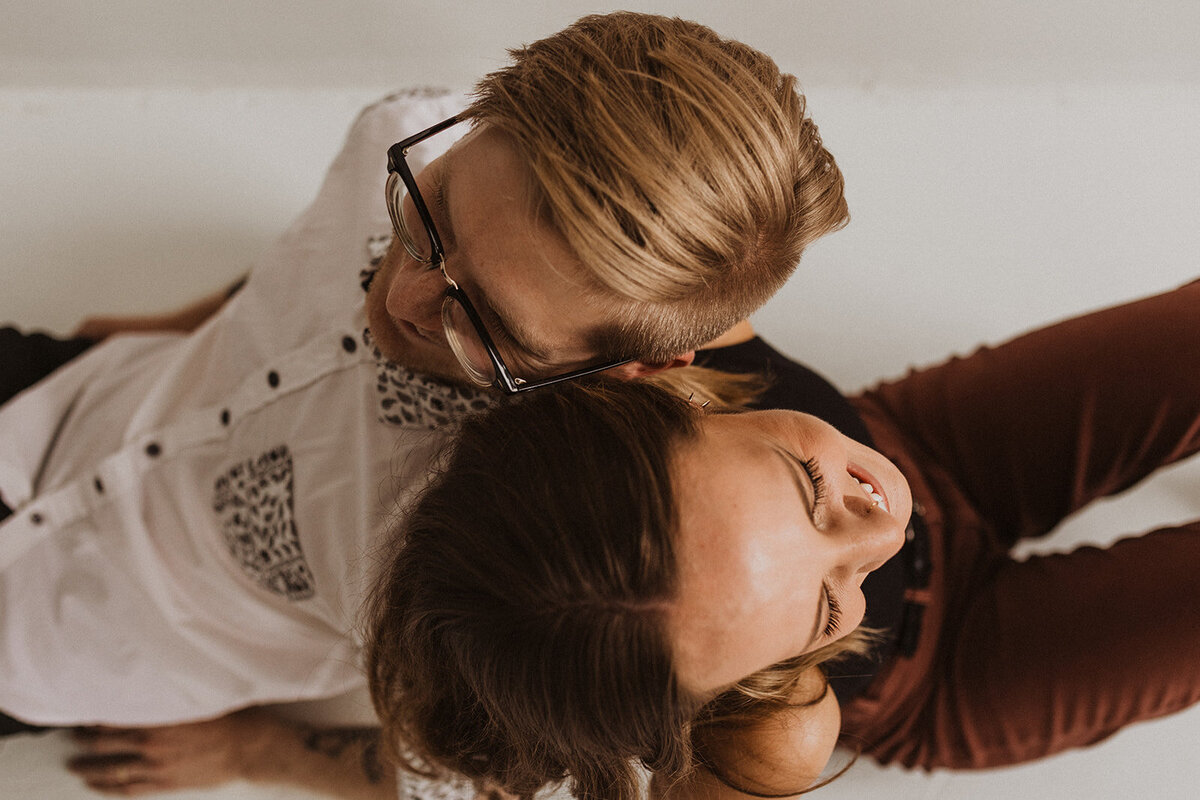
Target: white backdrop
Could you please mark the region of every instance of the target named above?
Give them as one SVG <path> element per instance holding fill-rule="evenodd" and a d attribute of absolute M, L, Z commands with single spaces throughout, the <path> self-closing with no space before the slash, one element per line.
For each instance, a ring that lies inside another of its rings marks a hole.
<path fill-rule="evenodd" d="M 1199 274 L 1200 163 L 1194 132 L 1200 128 L 1200 6 L 1183 0 L 998 2 L 722 2 L 639 3 L 638 8 L 688 16 L 767 51 L 800 78 L 823 137 L 845 171 L 852 224 L 810 249 L 793 280 L 754 320 L 769 339 L 850 389 L 1068 314 L 1167 288 Z M 504 59 L 504 49 L 555 31 L 581 14 L 613 7 L 579 2 L 385 2 L 381 0 L 203 3 L 168 0 L 3 0 L 0 19 L 0 319 L 66 333 L 87 312 L 155 311 L 208 292 L 244 271 L 311 197 L 357 108 L 391 88 L 412 84 L 462 88 Z M 979 774 L 911 775 L 863 764 L 821 795 L 832 798 L 1191 797 L 1200 778 L 1194 755 L 1200 715 L 1196 711 L 1125 731 L 1105 745 L 1027 767 Z M 1200 470 L 1190 466 L 1172 471 L 1149 490 L 1089 514 L 1070 527 L 1059 546 L 1200 515 Z M 0 787 L 19 780 L 27 797 L 86 797 L 56 769 L 63 743 L 29 740 L 0 745 Z M 245 787 L 199 797 L 248 797 Z"/>

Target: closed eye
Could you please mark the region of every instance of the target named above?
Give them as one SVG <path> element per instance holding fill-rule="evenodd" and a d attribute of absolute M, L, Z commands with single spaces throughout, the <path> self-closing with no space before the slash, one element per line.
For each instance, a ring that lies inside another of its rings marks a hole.
<path fill-rule="evenodd" d="M 819 468 L 818 462 L 813 458 L 802 459 L 784 447 L 772 446 L 773 450 L 780 456 L 793 474 L 795 483 L 814 525 L 818 525 L 818 514 L 825 497 L 825 482 Z M 810 501 L 808 494 L 808 488 L 811 488 L 812 496 Z"/>
<path fill-rule="evenodd" d="M 815 458 L 810 457 L 801 461 L 801 465 L 805 472 L 808 476 L 812 485 L 814 493 L 814 512 L 820 508 L 825 498 L 826 493 L 825 488 L 825 480 L 818 463 Z"/>
<path fill-rule="evenodd" d="M 841 625 L 841 609 L 834 594 L 827 583 L 824 586 L 826 601 L 828 608 L 828 621 L 822 633 L 828 638 L 832 638 L 838 635 Z"/>

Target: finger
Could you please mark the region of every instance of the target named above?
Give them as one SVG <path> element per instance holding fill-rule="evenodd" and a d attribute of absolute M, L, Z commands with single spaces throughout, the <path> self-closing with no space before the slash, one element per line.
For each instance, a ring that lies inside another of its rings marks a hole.
<path fill-rule="evenodd" d="M 72 729 L 74 735 L 87 738 L 96 737 L 145 737 L 157 729 L 149 727 L 123 727 L 99 725 L 92 726 L 79 726 Z"/>
<path fill-rule="evenodd" d="M 72 738 L 81 748 L 94 753 L 111 753 L 128 752 L 145 746 L 150 739 L 151 730 L 136 728 L 122 728 L 92 727 L 90 728 L 77 728 L 72 731 Z"/>
<path fill-rule="evenodd" d="M 70 758 L 66 763 L 66 768 L 87 780 L 94 779 L 111 782 L 127 782 L 132 779 L 144 777 L 150 765 L 139 756 L 132 754 L 121 754 L 107 755 L 83 755 Z"/>
<path fill-rule="evenodd" d="M 91 788 L 109 794 L 128 796 L 143 794 L 164 788 L 161 781 L 154 775 L 153 767 L 139 757 L 126 755 L 106 755 L 102 756 L 81 756 L 68 760 L 66 767 L 77 775 Z"/>
<path fill-rule="evenodd" d="M 132 780 L 127 783 L 110 783 L 99 780 L 85 780 L 85 785 L 98 792 L 116 796 L 137 796 L 164 791 L 169 788 L 152 780 Z"/>

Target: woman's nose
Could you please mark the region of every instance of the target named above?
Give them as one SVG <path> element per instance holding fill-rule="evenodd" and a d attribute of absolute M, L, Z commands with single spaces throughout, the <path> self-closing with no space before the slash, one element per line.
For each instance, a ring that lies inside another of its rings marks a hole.
<path fill-rule="evenodd" d="M 841 487 L 842 493 L 835 503 L 840 512 L 836 515 L 837 540 L 843 550 L 842 562 L 845 567 L 856 575 L 864 575 L 876 569 L 898 552 L 904 541 L 904 524 L 891 513 L 884 504 L 872 496 L 871 487 L 862 484 L 848 475 L 849 480 Z"/>

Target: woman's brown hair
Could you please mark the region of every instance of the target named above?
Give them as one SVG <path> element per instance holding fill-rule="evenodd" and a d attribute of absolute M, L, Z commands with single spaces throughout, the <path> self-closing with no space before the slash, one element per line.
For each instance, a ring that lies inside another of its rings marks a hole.
<path fill-rule="evenodd" d="M 699 434 L 700 407 L 663 389 L 635 382 L 609 382 L 590 387 L 569 384 L 533 393 L 465 420 L 441 472 L 408 512 L 367 611 L 367 663 L 371 692 L 391 750 L 410 766 L 437 765 L 527 797 L 544 785 L 568 779 L 580 800 L 631 800 L 639 796 L 638 761 L 668 781 L 686 776 L 696 763 L 691 730 L 696 719 L 724 725 L 754 716 L 755 703 L 719 702 L 708 714 L 699 714 L 708 699 L 691 696 L 675 682 L 663 615 L 675 592 L 676 564 L 672 540 L 677 523 L 671 484 L 671 457 L 677 445 Z M 745 694 L 764 709 L 790 692 L 789 674 L 814 665 L 810 658 L 749 682 Z"/>

